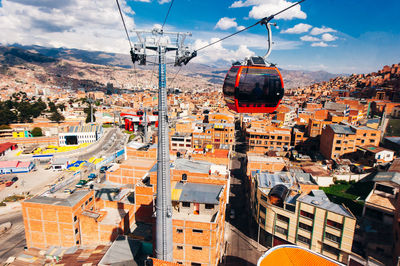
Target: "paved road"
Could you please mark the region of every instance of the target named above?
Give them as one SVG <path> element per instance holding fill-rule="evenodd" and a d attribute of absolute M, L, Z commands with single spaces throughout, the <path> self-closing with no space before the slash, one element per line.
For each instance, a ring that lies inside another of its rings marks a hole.
<path fill-rule="evenodd" d="M 256 265 L 259 258 L 265 251 L 265 248 L 261 246 L 253 239 L 248 236 L 250 232 L 249 227 L 249 207 L 245 195 L 244 182 L 244 176 L 242 170 L 242 160 L 240 155 L 234 158 L 233 157 L 231 175 L 230 205 L 227 212 L 226 241 L 225 257 L 221 265 Z M 231 209 L 235 209 L 235 216 L 232 220 L 229 214 Z"/>
<path fill-rule="evenodd" d="M 24 228 L 23 220 L 21 211 L 17 211 L 12 213 L 0 216 L 0 224 L 7 222 L 11 222 L 12 226 L 9 230 L 0 236 L 0 262 L 4 262 L 11 256 L 15 256 L 21 252 L 26 244 Z"/>

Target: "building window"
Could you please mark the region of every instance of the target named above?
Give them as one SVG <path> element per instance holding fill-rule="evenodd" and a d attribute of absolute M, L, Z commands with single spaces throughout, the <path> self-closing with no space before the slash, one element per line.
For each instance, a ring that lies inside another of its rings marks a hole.
<path fill-rule="evenodd" d="M 311 219 L 314 219 L 314 214 L 301 210 L 300 213 L 301 216 Z"/>
<path fill-rule="evenodd" d="M 261 195 L 261 200 L 267 202 L 268 202 L 267 196 L 266 198 L 262 193 Z"/>
<path fill-rule="evenodd" d="M 341 144 L 341 140 L 338 140 L 337 139 L 336 144 Z"/>
<path fill-rule="evenodd" d="M 195 233 L 203 233 L 203 230 L 195 229 L 193 229 L 192 232 Z"/>
<path fill-rule="evenodd" d="M 279 226 L 276 225 L 275 227 L 275 231 L 284 235 L 287 236 L 288 230 Z"/>
<path fill-rule="evenodd" d="M 264 213 L 265 215 L 266 211 L 266 207 L 262 206 L 264 205 L 259 205 L 260 207 L 260 213 Z"/>
<path fill-rule="evenodd" d="M 76 244 L 79 245 L 79 240 L 78 241 L 77 239 Z"/>
<path fill-rule="evenodd" d="M 190 202 L 182 202 L 182 207 L 190 207 Z"/>
<path fill-rule="evenodd" d="M 89 203 L 90 202 L 93 200 L 91 196 L 89 199 Z"/>
<path fill-rule="evenodd" d="M 78 221 L 77 220 L 77 216 L 74 216 L 74 222 Z"/>
<path fill-rule="evenodd" d="M 193 262 L 192 261 L 191 266 L 201 266 L 201 263 L 197 263 Z"/>
<path fill-rule="evenodd" d="M 335 147 L 335 151 L 340 151 L 341 149 L 341 147 Z"/>
<path fill-rule="evenodd" d="M 307 231 L 311 232 L 312 230 L 312 226 L 306 224 L 301 222 L 299 222 L 299 227 L 304 230 Z"/>
<path fill-rule="evenodd" d="M 342 230 L 343 226 L 343 224 L 327 219 L 326 224 L 331 227 L 333 227 L 337 229 Z"/>
<path fill-rule="evenodd" d="M 310 239 L 305 237 L 301 235 L 298 235 L 298 239 L 297 237 L 298 241 L 299 241 L 304 243 L 310 245 L 311 241 Z"/>
<path fill-rule="evenodd" d="M 277 219 L 286 223 L 290 223 L 289 222 L 290 219 L 288 217 L 278 214 L 277 215 Z"/>
<path fill-rule="evenodd" d="M 214 209 L 214 204 L 205 204 L 205 209 Z"/>
<path fill-rule="evenodd" d="M 282 140 L 282 136 L 277 136 L 277 140 Z"/>
<path fill-rule="evenodd" d="M 259 224 L 264 225 L 265 225 L 265 219 L 261 217 L 259 217 Z"/>
<path fill-rule="evenodd" d="M 341 238 L 335 235 L 331 234 L 327 232 L 325 232 L 325 237 L 330 240 L 336 243 L 340 243 Z"/>
<path fill-rule="evenodd" d="M 75 232 L 76 235 L 78 233 L 78 229 L 76 227 Z"/>
<path fill-rule="evenodd" d="M 340 250 L 329 245 L 325 244 L 324 243 L 322 249 L 327 252 L 328 252 L 337 256 L 340 254 Z"/>
<path fill-rule="evenodd" d="M 177 233 L 183 233 L 183 229 L 177 229 L 177 231 L 176 229 Z"/>
<path fill-rule="evenodd" d="M 192 246 L 192 249 L 195 250 L 202 250 L 202 247 Z"/>
<path fill-rule="evenodd" d="M 179 250 L 183 250 L 183 246 L 177 246 L 178 251 Z"/>

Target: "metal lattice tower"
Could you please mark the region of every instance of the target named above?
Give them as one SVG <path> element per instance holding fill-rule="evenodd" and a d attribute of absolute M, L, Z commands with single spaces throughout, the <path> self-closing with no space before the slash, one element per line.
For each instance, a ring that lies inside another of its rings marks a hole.
<path fill-rule="evenodd" d="M 159 75 L 158 104 L 158 142 L 157 165 L 157 188 L 156 211 L 156 248 L 155 246 L 156 257 L 161 260 L 172 261 L 173 257 L 172 209 L 171 196 L 170 166 L 169 145 L 169 135 L 168 114 L 166 80 L 166 53 L 170 51 L 176 51 L 175 65 L 186 64 L 189 60 L 195 56 L 195 53 L 190 54 L 188 48 L 183 46 L 186 36 L 191 36 L 191 33 L 165 32 L 161 29 L 155 28 L 151 31 L 142 31 L 134 30 L 138 37 L 139 43 L 134 43 L 134 49 L 130 50 L 133 63 L 137 61 L 142 65 L 146 64 L 146 59 L 149 55 L 146 49 L 157 52 L 158 57 Z M 175 38 L 174 44 L 171 44 L 171 38 Z"/>

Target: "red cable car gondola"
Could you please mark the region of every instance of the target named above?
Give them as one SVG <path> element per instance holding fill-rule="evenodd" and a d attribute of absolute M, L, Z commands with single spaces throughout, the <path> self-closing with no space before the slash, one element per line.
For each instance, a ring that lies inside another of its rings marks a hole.
<path fill-rule="evenodd" d="M 223 87 L 223 94 L 228 107 L 232 110 L 239 113 L 272 113 L 278 106 L 284 94 L 284 89 L 282 77 L 279 71 L 275 66 L 267 67 L 261 57 L 254 57 L 249 60 L 247 65 L 233 65 L 226 76 Z"/>
<path fill-rule="evenodd" d="M 244 64 L 234 64 L 228 72 L 224 80 L 223 89 L 224 98 L 229 108 L 234 111 L 240 113 L 271 113 L 275 111 L 279 105 L 284 94 L 284 85 L 282 77 L 279 70 L 275 65 L 271 64 L 268 67 L 265 60 L 269 55 L 272 48 L 272 36 L 270 24 L 276 26 L 276 23 L 269 23 L 273 16 L 260 21 L 261 25 L 265 25 L 268 32 L 268 51 L 264 57 L 251 57 L 245 60 Z"/>

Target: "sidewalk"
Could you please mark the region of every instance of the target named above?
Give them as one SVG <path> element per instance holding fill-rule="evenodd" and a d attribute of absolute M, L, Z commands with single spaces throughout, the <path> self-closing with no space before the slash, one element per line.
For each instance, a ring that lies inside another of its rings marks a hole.
<path fill-rule="evenodd" d="M 0 209 L 0 216 L 6 214 L 8 214 L 12 212 L 21 211 L 21 203 L 19 202 L 6 202 L 7 206 L 1 206 Z"/>

